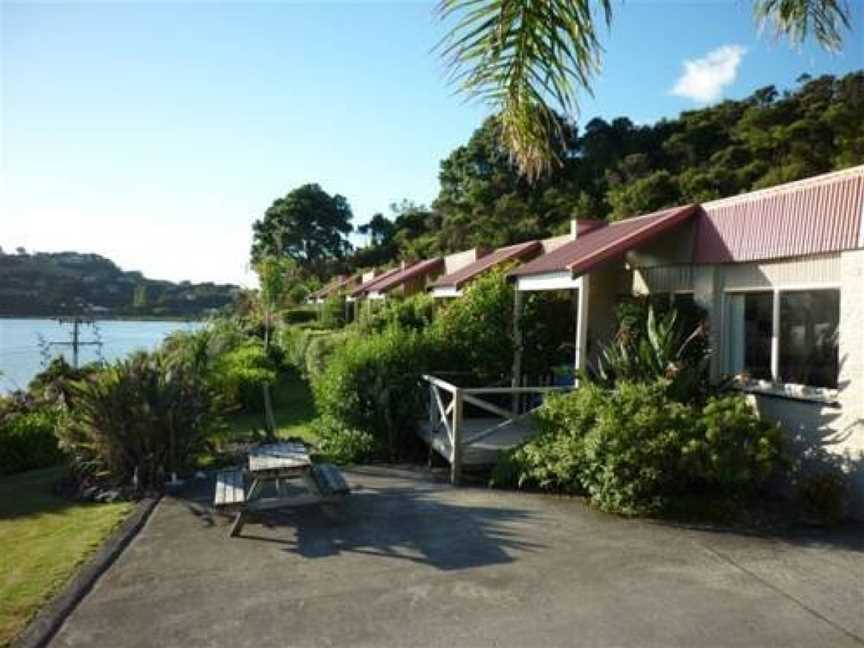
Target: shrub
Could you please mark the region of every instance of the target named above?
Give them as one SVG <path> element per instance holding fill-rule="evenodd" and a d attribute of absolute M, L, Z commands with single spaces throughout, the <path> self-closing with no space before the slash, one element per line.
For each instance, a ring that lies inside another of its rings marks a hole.
<path fill-rule="evenodd" d="M 840 470 L 834 469 L 820 472 L 802 477 L 796 487 L 796 494 L 802 512 L 809 521 L 814 521 L 827 526 L 833 526 L 841 522 L 845 516 L 847 500 L 849 489 L 848 480 Z"/>
<path fill-rule="evenodd" d="M 649 383 L 619 382 L 612 390 L 588 383 L 571 394 L 548 398 L 537 414 L 538 435 L 521 446 L 504 454 L 493 475 L 493 485 L 537 486 L 549 490 L 587 493 L 593 504 L 606 511 L 630 514 L 652 512 L 675 496 L 709 490 L 740 493 L 754 490 L 786 465 L 780 429 L 759 419 L 744 397 L 737 395 L 712 398 L 702 407 L 685 405 L 670 398 L 668 380 Z"/>
<path fill-rule="evenodd" d="M 284 327 L 279 335 L 278 342 L 283 351 L 286 363 L 298 370 L 301 374 L 305 375 L 305 363 L 306 351 L 313 335 L 315 335 L 314 331 L 296 326 Z"/>
<path fill-rule="evenodd" d="M 241 406 L 249 410 L 260 410 L 263 406 L 263 385 L 276 383 L 277 375 L 273 360 L 269 357 L 260 342 L 251 340 L 217 357 L 206 376 L 211 386 L 220 393 L 227 403 Z"/>
<path fill-rule="evenodd" d="M 339 346 L 319 378 L 312 383 L 318 412 L 331 418 L 344 428 L 357 430 L 373 435 L 377 446 L 392 458 L 403 456 L 412 447 L 416 447 L 415 428 L 418 414 L 422 409 L 422 390 L 419 384 L 419 377 L 426 365 L 428 348 L 422 334 L 393 327 L 381 333 L 354 339 L 352 343 Z"/>
<path fill-rule="evenodd" d="M 7 475 L 27 470 L 52 466 L 63 461 L 64 456 L 58 446 L 58 440 L 55 432 L 59 417 L 58 409 L 43 407 L 29 412 L 12 414 L 0 421 L 0 475 Z"/>
<path fill-rule="evenodd" d="M 282 322 L 286 325 L 303 324 L 313 322 L 317 320 L 317 314 L 313 309 L 301 308 L 285 309 L 281 313 Z"/>
<path fill-rule="evenodd" d="M 526 443 L 504 454 L 492 473 L 492 484 L 498 486 L 508 485 L 522 487 L 533 486 L 548 490 L 570 493 L 582 493 L 581 471 L 584 467 L 584 438 L 591 430 L 596 420 L 596 413 L 603 403 L 606 393 L 596 385 L 587 385 L 571 394 L 561 395 L 550 395 L 535 416 L 537 435 Z"/>
<path fill-rule="evenodd" d="M 89 378 L 72 384 L 70 407 L 64 424 L 58 428 L 61 445 L 72 453 L 77 467 L 85 472 L 123 484 L 131 482 L 136 475 L 138 488 L 158 487 L 169 470 L 180 470 L 191 456 L 202 449 L 208 434 L 221 428 L 221 404 L 200 370 L 192 363 L 168 362 L 163 354 L 140 353 L 115 363 Z"/>
<path fill-rule="evenodd" d="M 786 462 L 783 451 L 783 433 L 779 426 L 759 419 L 752 406 L 742 394 L 732 394 L 710 399 L 701 411 L 699 434 L 691 440 L 683 450 L 688 472 L 695 479 L 722 490 L 738 490 L 755 488 L 763 484 Z"/>
<path fill-rule="evenodd" d="M 419 331 L 424 330 L 432 323 L 435 313 L 435 299 L 423 293 L 406 298 L 396 298 L 388 299 L 373 307 L 370 302 L 359 323 L 359 328 L 365 332 L 379 333 L 394 327 Z"/>
<path fill-rule="evenodd" d="M 376 454 L 376 441 L 374 436 L 367 432 L 345 427 L 337 420 L 332 417 L 326 416 L 315 420 L 313 427 L 318 437 L 318 447 L 321 453 L 330 461 L 341 464 L 356 463 L 368 460 Z"/>
<path fill-rule="evenodd" d="M 330 359 L 341 346 L 351 343 L 356 337 L 352 332 L 328 332 L 309 337 L 305 352 L 304 365 L 304 374 L 312 382 L 318 380 L 323 373 Z"/>
<path fill-rule="evenodd" d="M 320 323 L 322 327 L 330 329 L 338 329 L 343 327 L 346 322 L 346 302 L 344 297 L 337 296 L 326 299 L 322 306 L 320 316 Z"/>
<path fill-rule="evenodd" d="M 514 304 L 513 289 L 506 279 L 505 270 L 500 269 L 482 276 L 470 284 L 461 298 L 452 301 L 442 308 L 429 330 L 431 341 L 444 353 L 437 363 L 449 370 L 470 371 L 481 376 L 497 378 L 511 371 L 515 346 L 513 336 L 513 310 Z"/>
<path fill-rule="evenodd" d="M 664 380 L 649 384 L 621 383 L 608 393 L 597 413 L 597 420 L 583 441 L 584 454 L 581 480 L 593 503 L 603 510 L 628 514 L 638 514 L 654 510 L 662 504 L 663 496 L 681 491 L 688 480 L 680 469 L 682 448 L 699 429 L 693 410 L 667 397 L 668 384 Z"/>

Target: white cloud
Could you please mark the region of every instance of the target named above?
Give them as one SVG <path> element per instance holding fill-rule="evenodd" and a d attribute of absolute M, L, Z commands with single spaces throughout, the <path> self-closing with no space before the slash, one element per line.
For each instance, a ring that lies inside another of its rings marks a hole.
<path fill-rule="evenodd" d="M 701 58 L 683 61 L 684 71 L 682 75 L 677 81 L 671 92 L 671 94 L 687 98 L 699 103 L 710 103 L 720 99 L 724 88 L 734 82 L 737 76 L 739 66 L 746 51 L 744 47 L 737 45 L 724 45 L 710 52 L 705 56 Z"/>

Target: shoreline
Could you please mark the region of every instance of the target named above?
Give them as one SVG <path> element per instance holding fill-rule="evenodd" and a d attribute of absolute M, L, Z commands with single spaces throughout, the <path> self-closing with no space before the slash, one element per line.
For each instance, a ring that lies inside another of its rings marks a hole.
<path fill-rule="evenodd" d="M 93 318 L 96 322 L 105 321 L 148 322 L 203 322 L 207 321 L 207 317 L 159 316 L 155 315 L 138 315 L 132 316 L 114 315 L 112 316 L 102 316 Z M 0 314 L 0 320 L 55 320 L 63 318 L 69 318 L 73 315 L 18 315 Z"/>

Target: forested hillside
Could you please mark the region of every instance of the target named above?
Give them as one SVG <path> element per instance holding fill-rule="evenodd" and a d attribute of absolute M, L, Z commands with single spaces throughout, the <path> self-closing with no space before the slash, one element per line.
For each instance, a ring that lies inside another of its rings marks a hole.
<path fill-rule="evenodd" d="M 110 260 L 95 254 L 81 254 L 72 252 L 28 254 L 21 250 L 15 254 L 5 254 L 0 250 L 0 316 L 45 316 L 69 314 L 88 309 L 101 316 L 199 317 L 214 309 L 219 309 L 233 302 L 239 290 L 237 286 L 208 283 L 194 284 L 187 282 L 176 283 L 147 279 L 139 272 L 124 272 Z"/>
<path fill-rule="evenodd" d="M 408 203 L 394 205 L 391 219 L 378 215 L 359 231 L 368 234 L 372 245 L 356 252 L 349 262 L 355 268 L 378 264 L 400 257 L 422 257 L 478 245 L 495 246 L 566 231 L 570 217 L 618 219 L 672 205 L 723 197 L 864 163 L 864 72 L 859 71 L 840 78 L 802 76 L 793 90 L 781 91 L 770 85 L 739 101 L 728 101 L 648 125 L 637 125 L 625 116 L 608 122 L 593 118 L 580 131 L 574 127 L 566 134 L 559 153 L 564 162 L 554 173 L 533 184 L 520 177 L 497 141 L 494 119 L 487 120 L 470 139 L 441 162 L 439 196 L 429 208 Z"/>

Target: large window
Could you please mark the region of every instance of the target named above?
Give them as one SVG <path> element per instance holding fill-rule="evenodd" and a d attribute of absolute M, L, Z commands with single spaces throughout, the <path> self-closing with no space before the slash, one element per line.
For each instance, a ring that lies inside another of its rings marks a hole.
<path fill-rule="evenodd" d="M 819 290 L 770 291 L 730 293 L 726 297 L 726 372 L 736 375 L 743 375 L 751 379 L 811 387 L 837 389 L 839 362 L 838 336 L 839 316 L 839 289 Z"/>
<path fill-rule="evenodd" d="M 727 371 L 735 375 L 744 374 L 753 379 L 772 380 L 771 361 L 771 353 L 773 329 L 773 302 L 774 296 L 772 292 L 748 292 L 728 295 Z"/>
<path fill-rule="evenodd" d="M 839 290 L 821 290 L 817 291 L 797 291 L 780 293 L 779 371 L 781 382 L 820 387 L 837 388 L 839 367 L 838 338 L 839 316 Z"/>

